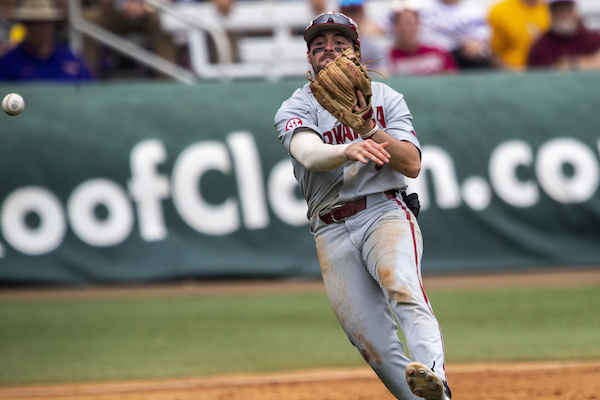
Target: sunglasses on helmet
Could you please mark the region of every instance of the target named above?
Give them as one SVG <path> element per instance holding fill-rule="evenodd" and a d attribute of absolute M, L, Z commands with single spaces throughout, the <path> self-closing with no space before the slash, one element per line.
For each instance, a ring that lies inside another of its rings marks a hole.
<path fill-rule="evenodd" d="M 307 44 L 310 45 L 311 41 L 320 33 L 325 30 L 336 29 L 344 33 L 348 38 L 354 42 L 360 47 L 360 44 L 357 24 L 352 19 L 341 13 L 329 12 L 320 15 L 313 19 L 306 29 L 304 34 L 304 38 Z"/>

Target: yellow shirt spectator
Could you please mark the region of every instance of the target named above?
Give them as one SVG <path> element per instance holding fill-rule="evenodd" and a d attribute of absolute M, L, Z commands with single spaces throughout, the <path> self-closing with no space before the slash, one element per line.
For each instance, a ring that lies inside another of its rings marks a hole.
<path fill-rule="evenodd" d="M 533 41 L 546 31 L 550 25 L 550 16 L 548 6 L 544 0 L 504 0 L 492 7 L 489 14 L 489 23 L 492 29 L 491 48 L 501 64 L 509 68 L 520 70 L 525 68 L 529 49 Z"/>
<path fill-rule="evenodd" d="M 25 26 L 22 24 L 17 24 L 13 25 L 10 31 L 10 35 L 9 42 L 15 44 L 22 42 L 26 32 Z"/>

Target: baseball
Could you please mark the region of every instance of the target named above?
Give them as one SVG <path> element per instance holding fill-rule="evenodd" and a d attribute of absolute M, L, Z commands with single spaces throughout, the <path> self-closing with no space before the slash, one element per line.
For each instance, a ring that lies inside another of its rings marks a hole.
<path fill-rule="evenodd" d="M 14 93 L 10 93 L 3 98 L 2 104 L 2 108 L 8 115 L 15 116 L 19 114 L 23 111 L 25 105 L 24 100 L 19 94 Z"/>

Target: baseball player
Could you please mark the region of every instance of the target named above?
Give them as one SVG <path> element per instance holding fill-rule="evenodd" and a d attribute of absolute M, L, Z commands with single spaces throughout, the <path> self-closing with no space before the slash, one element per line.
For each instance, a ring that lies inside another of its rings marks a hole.
<path fill-rule="evenodd" d="M 280 140 L 291 156 L 295 175 L 307 204 L 311 231 L 314 236 L 323 279 L 331 305 L 348 338 L 394 396 L 398 399 L 446 400 L 452 397 L 446 381 L 443 341 L 440 328 L 423 288 L 420 269 L 423 244 L 415 213 L 410 210 L 403 195 L 406 187 L 405 177 L 417 177 L 421 166 L 420 145 L 412 125 L 412 117 L 403 96 L 385 84 L 369 81 L 373 94 L 367 97 L 358 89 L 355 94 L 357 101 L 354 111 L 363 119 L 351 127 L 344 125 L 318 102 L 312 81 L 298 89 L 279 109 L 274 120 Z M 360 57 L 360 42 L 356 23 L 343 14 L 330 12 L 316 17 L 305 30 L 304 37 L 308 47 L 307 57 L 317 81 L 329 65 L 351 49 Z M 408 358 L 397 336 L 398 324 L 404 334 L 412 360 Z"/>

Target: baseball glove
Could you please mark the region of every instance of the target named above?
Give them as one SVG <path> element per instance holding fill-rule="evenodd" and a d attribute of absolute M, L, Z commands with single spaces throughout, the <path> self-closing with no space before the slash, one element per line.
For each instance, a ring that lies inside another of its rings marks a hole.
<path fill-rule="evenodd" d="M 371 80 L 364 65 L 360 61 L 352 49 L 348 48 L 332 62 L 326 65 L 324 69 L 320 71 L 314 80 L 310 74 L 307 78 L 311 81 L 310 87 L 313 94 L 318 103 L 335 117 L 343 124 L 351 128 L 365 138 L 372 136 L 376 130 L 376 125 L 372 118 L 373 113 L 371 103 L 372 92 L 371 87 Z M 360 112 L 353 110 L 358 104 L 357 90 L 361 91 L 367 104 L 366 108 Z"/>

